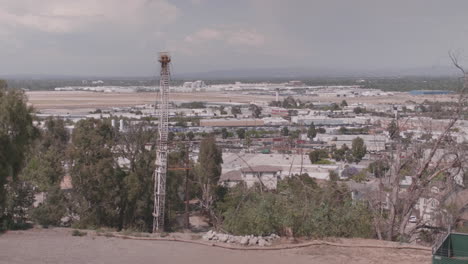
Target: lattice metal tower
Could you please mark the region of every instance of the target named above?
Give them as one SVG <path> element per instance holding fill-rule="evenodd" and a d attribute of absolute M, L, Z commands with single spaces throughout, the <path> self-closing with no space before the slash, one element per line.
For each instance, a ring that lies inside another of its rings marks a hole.
<path fill-rule="evenodd" d="M 164 217 L 165 205 L 166 183 L 167 166 L 168 146 L 168 117 L 169 113 L 168 108 L 169 108 L 168 99 L 170 72 L 170 65 L 171 59 L 170 54 L 162 51 L 159 55 L 159 62 L 161 63 L 160 82 L 160 86 L 158 107 L 159 129 L 158 128 L 159 137 L 157 143 L 157 150 L 155 174 L 154 194 L 153 229 L 153 233 L 164 231 Z"/>

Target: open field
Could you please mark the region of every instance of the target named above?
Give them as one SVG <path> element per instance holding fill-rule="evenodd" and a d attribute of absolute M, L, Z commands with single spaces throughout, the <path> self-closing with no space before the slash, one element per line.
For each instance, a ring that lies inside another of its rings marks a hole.
<path fill-rule="evenodd" d="M 315 246 L 298 249 L 268 251 L 264 250 L 254 251 L 232 250 L 186 243 L 154 241 L 131 240 L 111 237 L 97 236 L 91 230 L 86 236 L 78 237 L 71 235 L 72 229 L 58 228 L 51 229 L 34 229 L 26 231 L 11 231 L 0 236 L 0 263 L 16 264 L 31 263 L 77 263 L 111 263 L 115 264 L 134 263 L 170 263 L 213 264 L 217 263 L 234 264 L 267 263 L 271 264 L 282 263 L 377 263 L 381 264 L 392 263 L 430 263 L 430 251 L 394 249 L 354 248 L 349 248 L 330 246 Z M 385 242 L 361 239 L 340 239 L 333 242 L 348 245 L 365 244 L 382 245 L 388 245 L 392 242 Z"/>
<path fill-rule="evenodd" d="M 32 91 L 26 93 L 31 104 L 38 110 L 51 110 L 55 112 L 68 113 L 66 112 L 74 113 L 79 112 L 86 113 L 97 108 L 105 109 L 112 107 L 116 107 L 131 106 L 145 104 L 151 104 L 155 102 L 157 98 L 157 93 L 101 93 L 81 91 Z M 420 103 L 427 99 L 431 101 L 450 101 L 454 100 L 454 95 L 422 96 L 412 96 L 406 93 L 397 93 L 393 96 L 358 97 L 352 98 L 330 97 L 299 97 L 302 101 L 323 102 L 334 102 L 339 103 L 345 98 L 349 104 L 356 103 L 391 104 L 395 103 L 400 104 L 410 100 Z M 238 93 L 204 92 L 198 92 L 194 93 L 171 93 L 170 100 L 177 102 L 201 101 L 206 102 L 232 102 L 239 103 L 262 102 L 266 103 L 274 100 L 275 96 L 259 95 L 246 95 Z"/>
<path fill-rule="evenodd" d="M 157 99 L 157 93 L 141 92 L 143 93 L 103 93 L 80 91 L 33 91 L 26 93 L 30 101 L 37 109 L 60 108 L 85 108 L 96 107 L 131 106 L 141 104 L 153 104 Z M 255 100 L 267 102 L 274 100 L 274 96 L 261 96 L 256 97 L 251 95 L 233 94 L 217 93 L 198 92 L 194 93 L 170 93 L 170 101 L 181 102 L 199 101 L 208 102 L 225 102 L 248 103 Z"/>

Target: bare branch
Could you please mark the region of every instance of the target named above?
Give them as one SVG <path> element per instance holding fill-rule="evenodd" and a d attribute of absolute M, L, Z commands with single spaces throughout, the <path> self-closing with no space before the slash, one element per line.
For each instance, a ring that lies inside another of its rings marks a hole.
<path fill-rule="evenodd" d="M 456 55 L 454 51 L 449 51 L 448 54 L 451 60 L 453 65 L 463 73 L 464 76 L 466 74 L 464 69 L 459 63 L 458 59 L 459 55 L 457 53 Z"/>

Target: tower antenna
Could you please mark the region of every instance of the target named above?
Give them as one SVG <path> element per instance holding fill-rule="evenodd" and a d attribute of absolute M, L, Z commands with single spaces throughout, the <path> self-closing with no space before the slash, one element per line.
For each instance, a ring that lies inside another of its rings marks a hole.
<path fill-rule="evenodd" d="M 168 145 L 168 121 L 169 109 L 168 98 L 170 74 L 170 67 L 171 57 L 168 52 L 161 52 L 159 55 L 159 61 L 161 65 L 160 78 L 159 100 L 158 107 L 159 128 L 158 129 L 159 136 L 157 143 L 155 171 L 154 194 L 153 229 L 153 233 L 164 231 L 164 220 L 166 188 L 167 167 Z"/>

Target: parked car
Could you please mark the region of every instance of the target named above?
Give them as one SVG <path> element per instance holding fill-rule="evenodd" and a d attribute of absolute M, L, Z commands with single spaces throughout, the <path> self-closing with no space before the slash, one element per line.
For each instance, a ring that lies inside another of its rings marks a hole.
<path fill-rule="evenodd" d="M 409 221 L 411 223 L 416 223 L 417 221 L 417 220 L 416 216 L 410 216 Z"/>

